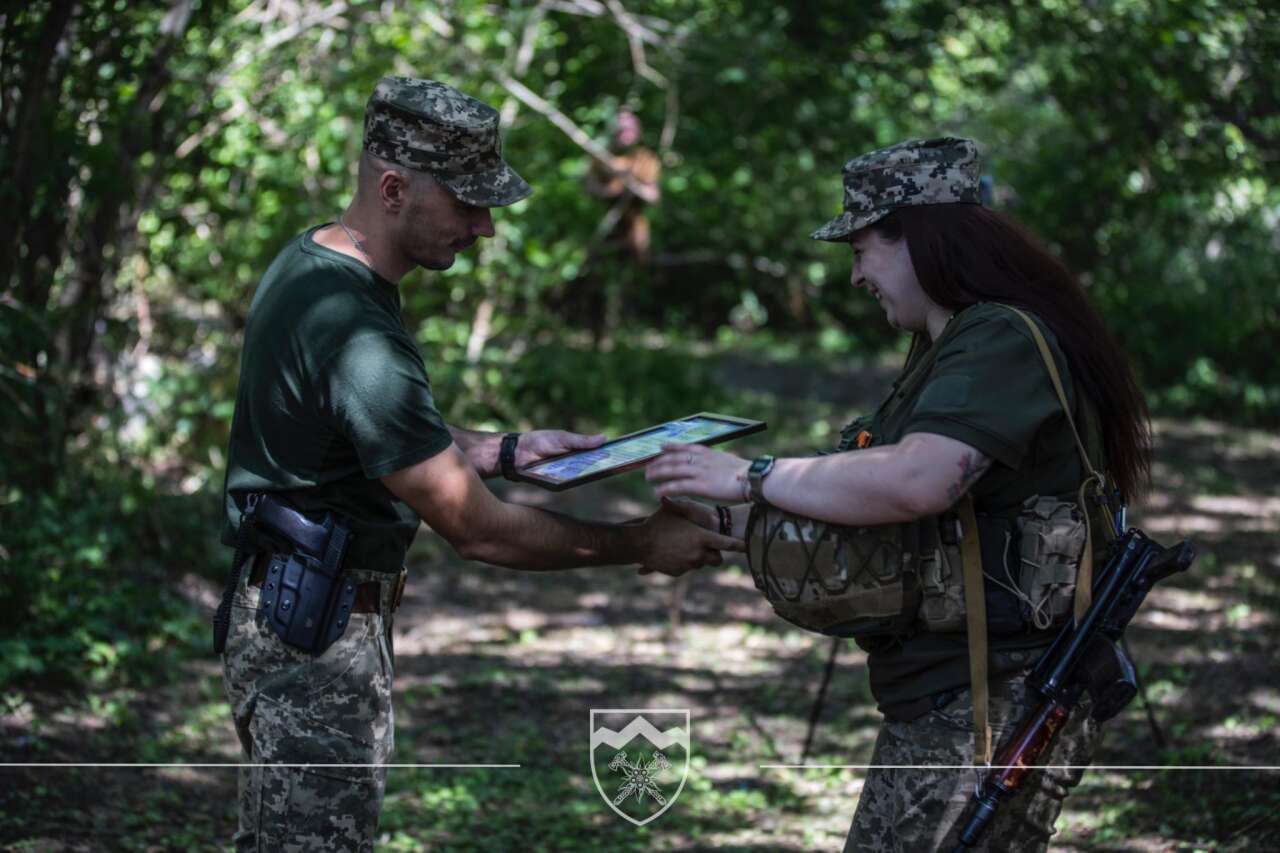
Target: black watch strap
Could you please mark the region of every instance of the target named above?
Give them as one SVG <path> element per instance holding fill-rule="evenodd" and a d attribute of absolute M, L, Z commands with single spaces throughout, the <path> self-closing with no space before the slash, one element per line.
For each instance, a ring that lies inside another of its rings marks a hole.
<path fill-rule="evenodd" d="M 521 433 L 507 433 L 502 437 L 498 459 L 500 471 L 503 477 L 509 480 L 516 480 L 515 456 L 517 444 Z"/>

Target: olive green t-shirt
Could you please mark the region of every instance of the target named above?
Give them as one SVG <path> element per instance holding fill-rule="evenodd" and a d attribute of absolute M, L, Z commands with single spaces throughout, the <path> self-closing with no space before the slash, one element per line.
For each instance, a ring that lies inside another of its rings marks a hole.
<path fill-rule="evenodd" d="M 1085 474 L 1071 430 L 1039 350 L 1025 322 L 1005 306 L 980 302 L 955 315 L 933 346 L 912 358 L 901 379 L 873 417 L 875 444 L 895 443 L 910 433 L 929 432 L 961 441 L 994 460 L 972 489 L 979 525 L 984 570 L 991 575 L 1004 571 L 999 564 L 1018 557 L 1006 555 L 1014 517 L 1025 500 L 1034 495 L 1050 495 L 1073 501 Z M 904 639 L 873 638 L 859 643 L 869 651 L 868 665 L 872 691 L 882 710 L 969 683 L 967 634 L 919 632 Z M 1016 600 L 987 582 L 991 674 L 1010 672 L 1032 665 L 1056 631 L 1027 631 L 1018 613 Z M 1083 439 L 1093 420 L 1080 408 L 1067 361 L 1052 331 L 1033 315 L 1052 352 Z M 1085 438 L 1088 447 L 1096 447 L 1098 442 Z"/>
<path fill-rule="evenodd" d="M 356 260 L 318 245 L 312 238 L 319 225 L 293 239 L 274 260 L 261 281 L 251 303 L 244 338 L 240 378 L 230 439 L 224 495 L 225 517 L 222 541 L 233 546 L 246 493 L 261 491 L 282 492 L 303 511 L 317 519 L 328 510 L 350 519 L 354 536 L 349 547 L 347 565 L 379 571 L 398 571 L 420 521 L 415 512 L 389 492 L 378 478 L 423 461 L 449 446 L 452 439 L 435 405 L 423 357 L 402 323 L 398 288 Z"/>

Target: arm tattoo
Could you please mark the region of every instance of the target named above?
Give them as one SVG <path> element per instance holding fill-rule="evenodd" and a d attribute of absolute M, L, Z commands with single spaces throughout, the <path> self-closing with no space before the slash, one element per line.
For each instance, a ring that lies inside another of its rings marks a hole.
<path fill-rule="evenodd" d="M 983 454 L 976 452 L 966 453 L 958 464 L 960 469 L 960 474 L 956 481 L 949 486 L 947 492 L 949 500 L 954 503 L 960 499 L 969 489 L 990 467 L 992 460 Z"/>

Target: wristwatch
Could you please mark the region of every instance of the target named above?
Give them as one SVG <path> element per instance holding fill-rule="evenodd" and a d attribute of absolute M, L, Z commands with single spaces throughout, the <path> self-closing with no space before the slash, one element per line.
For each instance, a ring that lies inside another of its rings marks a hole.
<path fill-rule="evenodd" d="M 502 476 L 508 480 L 516 480 L 515 457 L 517 443 L 520 437 L 520 433 L 509 433 L 504 435 L 501 441 L 498 461 Z"/>
<path fill-rule="evenodd" d="M 775 462 L 774 456 L 763 455 L 753 460 L 747 474 L 747 484 L 748 488 L 747 495 L 749 501 L 755 503 L 766 503 L 763 493 L 763 480 L 773 469 Z"/>

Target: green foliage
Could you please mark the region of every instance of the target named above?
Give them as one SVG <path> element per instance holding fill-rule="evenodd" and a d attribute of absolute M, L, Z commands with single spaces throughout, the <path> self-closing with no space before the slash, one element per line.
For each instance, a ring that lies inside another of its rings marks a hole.
<path fill-rule="evenodd" d="M 99 686 L 123 681 L 145 683 L 168 679 L 177 657 L 188 655 L 193 644 L 207 642 L 208 629 L 201 612 L 174 592 L 173 579 L 209 564 L 208 531 L 212 527 L 208 512 L 192 515 L 190 502 L 159 501 L 141 483 L 104 477 L 78 481 L 59 490 L 33 494 L 11 491 L 0 508 L 0 612 L 12 615 L 0 624 L 0 689 L 38 677 L 45 684 L 88 682 Z M 210 506 L 208 496 L 199 503 Z"/>
<path fill-rule="evenodd" d="M 698 410 L 714 411 L 727 405 L 730 396 L 716 383 L 712 365 L 676 348 L 655 349 L 636 344 L 622 344 L 607 352 L 598 352 L 586 346 L 552 342 L 533 346 L 510 361 L 493 360 L 470 368 L 447 364 L 433 374 L 436 393 L 443 402 L 454 401 L 450 419 L 462 423 L 512 423 L 512 414 L 525 424 L 554 424 L 582 430 L 601 430 L 617 435 L 665 419 L 683 416 Z"/>
<path fill-rule="evenodd" d="M 1010 4 L 959 10 L 937 3 L 816 4 L 800 15 L 768 2 L 701 3 L 669 0 L 638 5 L 633 11 L 679 25 L 650 59 L 680 95 L 678 131 L 666 158 L 662 203 L 652 210 L 658 265 L 626 286 L 624 315 L 635 328 L 744 335 L 763 330 L 792 338 L 844 329 L 864 357 L 890 344 L 877 311 L 845 287 L 848 259 L 840 248 L 812 243 L 804 235 L 839 206 L 838 166 L 851 154 L 907 136 L 954 132 L 979 137 L 995 180 L 997 202 L 1040 232 L 1087 280 L 1135 359 L 1156 401 L 1182 411 L 1210 411 L 1261 422 L 1280 417 L 1280 373 L 1264 348 L 1280 327 L 1274 240 L 1280 205 L 1266 148 L 1276 137 L 1274 74 L 1260 61 L 1274 46 L 1274 15 L 1261 6 Z M 235 340 L 255 279 L 281 243 L 311 222 L 334 216 L 346 199 L 366 92 L 387 69 L 429 71 L 498 105 L 512 100 L 490 71 L 508 67 L 532 9 L 417 3 L 338 29 L 308 28 L 267 55 L 252 55 L 220 78 L 214 105 L 236 115 L 178 161 L 140 220 L 146 263 L 134 287 L 152 293 L 173 336 L 155 349 L 185 363 L 197 334 L 217 362 L 200 374 L 229 392 Z M 460 363 L 481 304 L 492 304 L 499 364 L 535 341 L 587 326 L 601 279 L 627 274 L 592 255 L 592 236 L 604 209 L 582 190 L 591 158 L 544 118 L 515 102 L 505 152 L 537 187 L 534 198 L 498 214 L 499 236 L 440 277 L 415 276 L 405 283 L 406 312 L 434 345 L 432 364 Z M 666 94 L 632 67 L 622 33 L 608 17 L 545 14 L 534 30 L 532 60 L 520 80 L 600 141 L 618 103 L 634 104 L 655 136 L 665 116 Z M 269 24 L 227 24 L 226 42 L 269 38 Z M 226 421 L 180 455 L 205 461 Z M 500 390 L 488 408 L 536 421 Z M 609 406 L 624 405 L 628 391 L 618 387 Z"/>
<path fill-rule="evenodd" d="M 1280 363 L 1270 351 L 1280 331 L 1276 229 L 1280 222 L 1280 88 L 1272 59 L 1280 49 L 1275 4 L 1180 0 L 1139 3 L 1002 2 L 967 6 L 930 0 L 780 4 L 763 0 L 636 0 L 625 7 L 646 30 L 644 66 L 612 14 L 576 14 L 544 4 L 480 2 L 321 5 L 202 0 L 189 4 L 36 0 L 3 17 L 0 135 L 0 484 L 64 521 L 3 531 L 24 588 L 41 588 L 39 560 L 61 552 L 60 571 L 100 590 L 129 554 L 135 524 L 168 497 L 216 489 L 221 479 L 245 315 L 256 281 L 281 245 L 305 226 L 336 217 L 350 197 L 365 98 L 382 74 L 411 73 L 443 79 L 506 110 L 505 154 L 537 189 L 533 198 L 497 213 L 497 233 L 442 274 L 415 273 L 402 284 L 406 319 L 422 344 L 445 415 L 466 426 L 575 426 L 621 432 L 662 417 L 727 403 L 691 342 L 820 354 L 831 363 L 873 359 L 900 344 L 875 305 L 848 288 L 848 252 L 806 237 L 840 206 L 839 166 L 852 155 L 911 136 L 960 133 L 980 140 L 998 205 L 1032 226 L 1086 280 L 1161 409 L 1280 424 Z M 583 190 L 592 159 L 575 140 L 502 83 L 513 77 L 600 145 L 620 104 L 635 108 L 664 164 L 661 203 L 652 206 L 653 264 L 638 270 L 605 251 L 597 233 L 607 205 Z M 10 647 L 25 673 L 48 651 L 60 672 L 119 667 L 134 651 L 83 663 L 106 629 L 70 640 L 85 611 L 57 615 L 60 598 L 29 597 L 20 624 L 41 628 L 40 652 Z M 604 292 L 621 293 L 621 327 L 600 335 Z M 179 537 L 154 541 L 159 564 L 177 564 Z M 106 496 L 101 506 L 78 501 L 82 480 Z M 126 495 L 138 506 L 132 515 L 105 509 Z"/>

